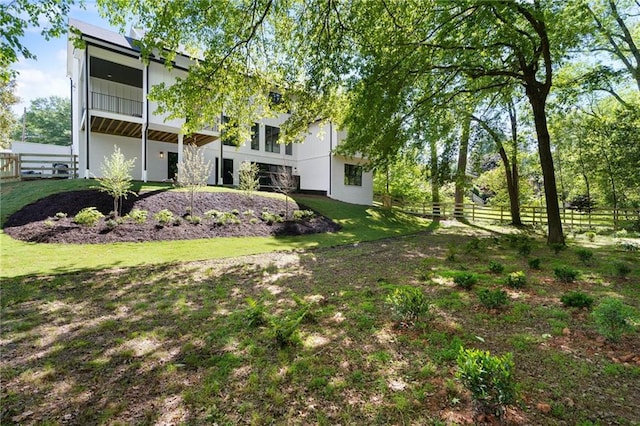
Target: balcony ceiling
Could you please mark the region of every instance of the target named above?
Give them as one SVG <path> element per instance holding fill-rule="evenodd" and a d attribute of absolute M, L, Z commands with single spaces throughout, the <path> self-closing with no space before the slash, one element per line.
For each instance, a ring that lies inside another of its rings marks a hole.
<path fill-rule="evenodd" d="M 91 117 L 91 132 L 136 138 L 141 138 L 142 125 L 138 123 L 95 116 Z M 147 132 L 147 137 L 149 140 L 173 143 L 178 143 L 178 134 L 169 132 L 149 129 Z M 200 134 L 193 134 L 188 136 L 184 136 L 183 144 L 195 144 L 198 146 L 202 146 L 217 140 L 216 136 Z"/>
<path fill-rule="evenodd" d="M 135 87 L 142 88 L 142 70 L 133 68 L 96 57 L 90 57 L 90 76 Z"/>

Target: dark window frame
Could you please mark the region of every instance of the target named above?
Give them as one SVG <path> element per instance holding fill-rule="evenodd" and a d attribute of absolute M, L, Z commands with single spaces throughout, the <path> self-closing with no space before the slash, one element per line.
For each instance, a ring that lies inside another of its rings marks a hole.
<path fill-rule="evenodd" d="M 362 178 L 363 170 L 362 166 L 351 164 L 344 164 L 344 184 L 347 186 L 362 186 Z"/>
<path fill-rule="evenodd" d="M 260 148 L 259 132 L 260 128 L 259 123 L 254 123 L 254 124 L 251 129 L 251 137 L 250 146 L 252 150 L 259 150 Z"/>
<path fill-rule="evenodd" d="M 280 144 L 278 144 L 278 140 L 280 132 L 280 128 L 278 127 L 271 126 L 265 125 L 265 152 L 270 152 L 278 154 L 280 153 Z"/>

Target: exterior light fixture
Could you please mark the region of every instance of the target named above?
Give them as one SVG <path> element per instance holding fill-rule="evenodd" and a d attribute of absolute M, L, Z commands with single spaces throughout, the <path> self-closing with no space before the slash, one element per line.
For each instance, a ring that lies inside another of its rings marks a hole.
<path fill-rule="evenodd" d="M 164 153 L 165 152 L 161 151 L 160 150 L 159 155 L 161 159 L 164 158 Z"/>

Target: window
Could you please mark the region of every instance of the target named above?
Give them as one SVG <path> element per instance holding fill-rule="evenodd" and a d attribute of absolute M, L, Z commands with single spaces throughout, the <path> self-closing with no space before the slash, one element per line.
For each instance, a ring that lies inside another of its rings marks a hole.
<path fill-rule="evenodd" d="M 272 177 L 277 174 L 281 172 L 283 167 L 289 175 L 292 175 L 292 168 L 289 166 L 281 166 L 273 164 L 257 163 L 259 170 L 259 178 L 261 187 L 273 187 L 273 181 Z"/>
<path fill-rule="evenodd" d="M 222 139 L 223 145 L 232 146 L 237 146 L 237 132 L 236 127 L 237 129 L 237 123 L 233 123 L 229 124 L 231 120 L 226 116 L 222 116 L 222 123 L 224 126 L 221 137 Z"/>
<path fill-rule="evenodd" d="M 254 150 L 258 150 L 260 149 L 259 142 L 259 125 L 258 123 L 254 123 L 254 124 L 251 128 L 251 149 Z"/>
<path fill-rule="evenodd" d="M 285 145 L 285 154 L 288 155 L 292 155 L 292 143 L 288 143 L 290 144 Z"/>
<path fill-rule="evenodd" d="M 271 105 L 273 106 L 278 105 L 281 103 L 282 103 L 282 96 L 280 93 L 274 92 L 269 92 L 269 100 Z"/>
<path fill-rule="evenodd" d="M 344 173 L 345 174 L 344 181 L 344 185 L 357 186 L 362 186 L 362 167 L 357 165 L 345 164 Z"/>
<path fill-rule="evenodd" d="M 280 145 L 277 143 L 279 136 L 280 129 L 277 127 L 265 126 L 265 151 L 270 152 L 276 153 L 280 153 Z"/>

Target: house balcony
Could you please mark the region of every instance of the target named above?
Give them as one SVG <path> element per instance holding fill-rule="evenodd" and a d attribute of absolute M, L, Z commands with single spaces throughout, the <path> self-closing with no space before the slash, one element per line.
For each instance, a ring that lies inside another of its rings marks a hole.
<path fill-rule="evenodd" d="M 91 92 L 91 108 L 95 110 L 108 112 L 123 115 L 135 117 L 142 117 L 143 105 L 141 101 L 119 97 L 98 92 Z"/>

